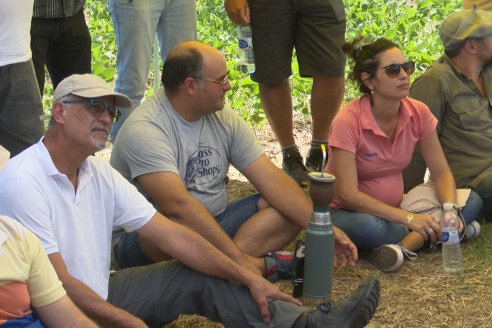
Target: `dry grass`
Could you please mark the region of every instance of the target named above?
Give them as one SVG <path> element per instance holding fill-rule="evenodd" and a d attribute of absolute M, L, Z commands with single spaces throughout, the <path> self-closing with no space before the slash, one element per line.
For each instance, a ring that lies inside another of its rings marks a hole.
<path fill-rule="evenodd" d="M 482 225 L 482 235 L 471 243 L 463 244 L 464 270 L 459 275 L 445 274 L 441 268 L 441 252 L 420 252 L 416 261 L 407 261 L 400 269 L 393 273 L 380 273 L 370 265 L 360 261 L 355 268 L 335 270 L 333 299 L 341 299 L 350 294 L 363 278 L 371 274 L 379 274 L 382 288 L 379 307 L 368 327 L 398 328 L 428 327 L 439 328 L 484 327 L 492 328 L 492 225 Z M 267 125 L 262 131 L 257 131 L 257 137 L 268 155 L 276 165 L 280 165 L 281 160 L 280 150 Z M 229 174 L 231 179 L 228 188 L 230 198 L 238 198 L 254 192 L 254 188 L 242 176 L 232 169 Z M 178 320 L 166 326 L 179 328 L 186 327 L 224 327 L 201 317 L 184 315 Z M 307 123 L 301 119 L 296 121 L 296 137 L 302 153 L 306 153 L 310 137 L 305 131 L 309 131 Z M 278 282 L 279 287 L 287 293 L 291 293 L 292 287 L 290 281 Z"/>
<path fill-rule="evenodd" d="M 335 300 L 341 299 L 349 294 L 363 278 L 371 274 L 379 274 L 382 288 L 379 307 L 368 327 L 397 328 L 403 327 L 407 328 L 420 327 L 444 328 L 481 327 L 492 328 L 492 224 L 482 225 L 482 235 L 471 243 L 463 244 L 464 270 L 460 275 L 445 274 L 440 267 L 442 262 L 440 252 L 421 252 L 416 261 L 408 261 L 398 270 L 392 274 L 380 273 L 370 265 L 359 261 L 356 267 L 335 271 L 333 296 Z M 257 132 L 257 136 L 266 153 L 276 165 L 281 165 L 281 154 L 278 145 L 268 126 Z M 235 169 L 229 171 L 230 182 L 228 188 L 229 198 L 236 199 L 256 191 Z M 217 328 L 223 326 L 198 316 L 184 315 L 165 327 L 172 328 L 198 327 Z M 298 117 L 295 123 L 295 135 L 303 155 L 307 152 L 310 137 L 306 131 L 310 130 L 307 122 Z M 292 287 L 290 281 L 282 281 L 277 284 L 285 293 L 291 293 Z M 109 159 L 110 148 L 97 154 L 103 158 Z"/>

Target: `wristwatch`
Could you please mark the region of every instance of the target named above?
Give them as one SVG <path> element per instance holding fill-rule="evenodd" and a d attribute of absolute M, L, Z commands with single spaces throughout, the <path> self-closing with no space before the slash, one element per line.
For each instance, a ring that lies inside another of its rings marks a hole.
<path fill-rule="evenodd" d="M 411 223 L 411 222 L 414 218 L 414 214 L 410 212 L 406 217 L 407 221 L 407 225 Z"/>

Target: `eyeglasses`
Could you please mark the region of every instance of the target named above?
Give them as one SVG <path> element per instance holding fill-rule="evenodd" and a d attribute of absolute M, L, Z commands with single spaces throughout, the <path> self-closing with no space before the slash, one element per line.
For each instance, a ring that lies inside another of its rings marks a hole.
<path fill-rule="evenodd" d="M 229 80 L 229 71 L 227 71 L 227 72 L 223 79 L 221 80 L 216 80 L 207 78 L 203 78 L 204 80 L 219 84 L 221 85 L 221 90 L 223 90 L 226 84 Z"/>
<path fill-rule="evenodd" d="M 415 62 L 411 61 L 409 61 L 402 64 L 393 64 L 382 67 L 377 70 L 384 69 L 386 74 L 390 78 L 396 78 L 400 73 L 402 68 L 408 76 L 412 75 L 415 70 Z"/>
<path fill-rule="evenodd" d="M 100 117 L 103 113 L 107 111 L 112 121 L 115 122 L 121 115 L 120 111 L 116 107 L 114 104 L 105 104 L 102 100 L 90 98 L 86 98 L 82 100 L 68 100 L 61 102 L 65 104 L 80 103 L 88 104 L 87 108 L 90 113 L 95 117 Z"/>

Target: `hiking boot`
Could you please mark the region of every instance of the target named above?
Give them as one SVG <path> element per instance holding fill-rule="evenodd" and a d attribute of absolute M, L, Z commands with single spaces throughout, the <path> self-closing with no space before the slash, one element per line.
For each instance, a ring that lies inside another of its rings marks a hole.
<path fill-rule="evenodd" d="M 302 157 L 297 147 L 292 147 L 282 150 L 283 160 L 282 167 L 285 172 L 290 176 L 302 187 L 307 186 L 308 182 L 307 171 L 305 166 L 304 166 Z"/>
<path fill-rule="evenodd" d="M 397 270 L 403 263 L 404 256 L 410 260 L 414 260 L 417 256 L 417 254 L 406 249 L 399 245 L 395 244 L 386 244 L 377 248 L 366 251 L 360 254 L 369 261 L 373 265 L 378 269 L 384 272 L 389 272 Z"/>
<path fill-rule="evenodd" d="M 481 231 L 481 229 L 480 225 L 478 221 L 475 220 L 470 223 L 471 224 L 466 225 L 465 231 L 465 235 L 464 239 L 465 241 L 469 241 L 476 238 L 480 235 Z"/>
<path fill-rule="evenodd" d="M 266 278 L 271 282 L 275 282 L 281 279 L 289 279 L 293 276 L 294 262 L 294 256 L 292 252 L 286 251 L 277 251 L 267 255 L 265 258 Z"/>
<path fill-rule="evenodd" d="M 380 286 L 378 278 L 374 277 L 369 277 L 362 282 L 354 293 L 342 301 L 334 303 L 328 302 L 321 303 L 313 309 L 303 313 L 299 319 L 294 323 L 293 328 L 303 327 L 310 328 L 328 327 L 347 328 L 360 328 L 364 327 L 368 324 L 376 310 L 379 302 L 380 290 Z"/>
<path fill-rule="evenodd" d="M 321 147 L 317 148 L 311 147 L 306 158 L 306 164 L 305 162 L 306 169 L 310 172 L 321 172 L 325 169 L 322 167 L 323 157 L 323 153 Z M 325 164 L 325 166 L 328 161 L 328 156 L 327 156 Z"/>

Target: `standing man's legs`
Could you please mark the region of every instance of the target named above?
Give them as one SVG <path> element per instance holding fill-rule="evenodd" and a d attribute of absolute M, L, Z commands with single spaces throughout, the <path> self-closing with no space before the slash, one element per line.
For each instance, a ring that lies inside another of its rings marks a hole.
<path fill-rule="evenodd" d="M 292 103 L 290 86 L 288 78 L 286 79 L 274 84 L 269 84 L 259 83 L 259 89 L 261 101 L 266 115 L 272 129 L 275 134 L 282 149 L 295 144 L 292 121 Z"/>
<path fill-rule="evenodd" d="M 168 0 L 165 8 L 157 26 L 157 35 L 160 43 L 161 59 L 163 63 L 166 60 L 168 53 L 178 44 L 184 41 L 191 40 L 196 40 L 197 34 L 197 23 L 196 0 Z"/>
<path fill-rule="evenodd" d="M 297 52 L 300 75 L 304 77 L 313 77 L 313 83 L 311 97 L 312 135 L 311 148 L 306 160 L 306 168 L 311 171 L 321 171 L 322 157 L 321 143 L 327 145 L 331 121 L 339 109 L 343 98 L 344 90 L 344 76 L 345 58 L 342 48 L 345 38 L 346 25 L 344 8 L 341 0 L 300 0 L 297 9 L 299 13 L 297 24 L 295 47 Z"/>
<path fill-rule="evenodd" d="M 61 19 L 59 25 L 60 31 L 57 39 L 49 45 L 46 64 L 53 84 L 53 90 L 65 78 L 73 74 L 91 74 L 91 37 L 84 16 L 83 9 L 73 16 Z"/>
<path fill-rule="evenodd" d="M 302 158 L 296 145 L 293 133 L 292 121 L 293 113 L 289 78 L 292 73 L 291 67 L 292 55 L 295 40 L 296 20 L 294 9 L 291 3 L 280 0 L 264 1 L 250 0 L 249 4 L 251 12 L 251 23 L 253 34 L 253 46 L 255 55 L 256 71 L 250 77 L 259 84 L 260 96 L 263 108 L 271 127 L 279 142 L 283 155 L 283 169 L 301 185 L 307 185 L 307 177 Z"/>
<path fill-rule="evenodd" d="M 169 51 L 182 41 L 196 39 L 196 0 L 152 0 L 128 2 L 128 0 L 109 0 L 109 8 L 114 27 L 117 46 L 117 77 L 115 85 L 115 91 L 125 94 L 132 100 L 133 106 L 131 111 L 122 111 L 122 115 L 114 125 L 111 134 L 111 140 L 115 140 L 119 129 L 134 108 L 138 106 L 144 96 L 150 67 L 154 41 L 157 33 L 161 49 L 161 57 L 164 62 Z"/>
<path fill-rule="evenodd" d="M 165 7 L 165 1 L 159 0 L 138 1 L 118 0 L 109 0 L 108 4 L 109 10 L 113 24 L 117 48 L 117 57 L 116 61 L 117 69 L 117 77 L 115 83 L 115 91 L 123 94 L 129 97 L 132 101 L 132 110 L 122 110 L 122 115 L 114 125 L 111 134 L 111 140 L 114 141 L 118 131 L 128 116 L 135 107 L 139 105 L 144 96 L 150 65 L 154 42 L 158 23 Z"/>
<path fill-rule="evenodd" d="M 85 19 L 83 11 L 82 10 L 73 16 L 65 18 L 33 18 L 31 28 L 31 46 L 34 66 L 41 95 L 43 94 L 45 81 L 45 64 L 48 69 L 53 85 L 53 89 L 65 78 L 73 74 L 80 74 L 91 73 L 91 37 Z"/>
<path fill-rule="evenodd" d="M 50 23 L 48 19 L 36 18 L 32 18 L 30 34 L 31 34 L 31 43 L 32 59 L 34 67 L 40 94 L 42 95 L 44 91 L 45 77 L 45 68 L 47 57 L 48 50 L 51 38 L 54 37 L 55 32 L 54 29 L 55 25 Z"/>
<path fill-rule="evenodd" d="M 39 88 L 37 84 L 33 66 L 31 58 L 28 61 L 24 62 L 7 65 L 0 67 L 0 144 L 10 151 L 12 157 L 16 155 L 33 144 L 39 141 L 44 133 L 44 127 L 39 117 L 43 113 Z"/>

